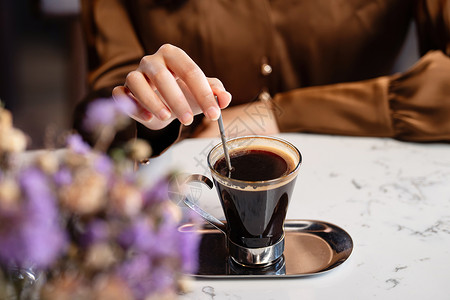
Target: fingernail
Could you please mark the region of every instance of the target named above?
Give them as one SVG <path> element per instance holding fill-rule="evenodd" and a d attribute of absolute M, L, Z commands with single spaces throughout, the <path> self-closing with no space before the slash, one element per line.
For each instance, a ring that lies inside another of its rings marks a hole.
<path fill-rule="evenodd" d="M 228 107 L 228 106 L 232 100 L 232 96 L 231 93 L 230 93 L 226 91 L 227 95 L 228 94 L 230 101 L 223 107 L 222 108 L 222 109 Z"/>
<path fill-rule="evenodd" d="M 151 112 L 144 110 L 140 112 L 138 116 L 140 119 L 147 122 L 150 121 L 153 116 L 153 114 Z"/>
<path fill-rule="evenodd" d="M 158 114 L 158 118 L 163 121 L 164 121 L 168 120 L 171 116 L 171 113 L 165 108 L 164 108 L 160 110 Z"/>
<path fill-rule="evenodd" d="M 206 112 L 207 117 L 212 120 L 214 121 L 218 119 L 220 116 L 220 111 L 217 107 L 213 106 L 209 108 L 208 108 Z"/>
<path fill-rule="evenodd" d="M 193 117 L 191 113 L 186 113 L 181 116 L 180 121 L 185 125 L 190 125 L 193 121 Z"/>

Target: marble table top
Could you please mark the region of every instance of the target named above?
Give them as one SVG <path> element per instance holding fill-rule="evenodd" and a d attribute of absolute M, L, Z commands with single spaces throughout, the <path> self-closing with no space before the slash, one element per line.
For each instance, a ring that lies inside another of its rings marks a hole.
<path fill-rule="evenodd" d="M 191 291 L 181 296 L 180 299 L 340 299 L 450 299 L 450 144 L 422 144 L 402 142 L 390 139 L 349 137 L 303 134 L 280 134 L 280 137 L 296 145 L 302 153 L 303 161 L 288 211 L 287 219 L 311 219 L 326 221 L 340 226 L 350 234 L 354 243 L 353 253 L 347 261 L 331 271 L 321 275 L 299 278 L 251 279 L 196 279 L 192 284 Z M 164 168 L 175 167 L 183 172 L 209 174 L 206 165 L 206 154 L 211 147 L 221 141 L 217 139 L 188 139 L 174 146 L 160 157 L 152 160 L 149 167 L 156 174 Z M 224 217 L 215 191 L 204 190 L 200 205 L 220 219 Z"/>

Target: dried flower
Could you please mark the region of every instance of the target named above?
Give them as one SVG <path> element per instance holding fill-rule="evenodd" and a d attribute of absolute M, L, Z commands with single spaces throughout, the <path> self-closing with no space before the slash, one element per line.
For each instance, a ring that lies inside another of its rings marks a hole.
<path fill-rule="evenodd" d="M 27 169 L 20 174 L 20 184 L 23 192 L 21 206 L 19 210 L 12 211 L 0 211 L 0 223 L 5 225 L 0 229 L 0 261 L 6 264 L 14 264 L 23 267 L 28 267 L 33 266 L 37 268 L 45 268 L 51 265 L 59 256 L 66 247 L 66 236 L 59 224 L 55 199 L 49 188 L 45 175 L 37 169 Z"/>
<path fill-rule="evenodd" d="M 150 145 L 145 141 L 141 139 L 135 139 L 137 140 L 129 141 L 125 146 L 125 150 L 129 158 L 136 161 L 141 161 L 150 157 L 152 153 L 152 149 Z"/>
<path fill-rule="evenodd" d="M 197 263 L 198 236 L 193 233 L 179 232 L 178 227 L 183 219 L 181 210 L 168 199 L 169 182 L 166 176 L 144 186 L 143 173 L 133 172 L 133 161 L 149 157 L 151 149 L 146 142 L 139 140 L 128 143 L 126 149 L 119 149 L 110 158 L 105 151 L 116 130 L 124 126 L 129 118 L 120 111 L 132 109 L 117 106 L 112 100 L 104 99 L 90 106 L 86 125 L 99 133 L 98 147 L 91 148 L 79 135 L 74 134 L 67 136 L 67 148 L 61 152 L 45 152 L 37 154 L 29 167 L 18 169 L 8 162 L 1 161 L 0 182 L 0 260 L 0 266 L 7 275 L 11 267 L 46 271 L 48 278 L 40 292 L 41 299 L 47 300 L 60 299 L 133 300 L 174 299 L 178 291 L 182 289 L 181 273 L 195 270 Z M 25 135 L 12 127 L 12 118 L 9 112 L 0 107 L 0 159 L 11 157 L 12 152 L 21 151 L 25 146 Z M 0 288 L 11 276 L 0 276 Z"/>
<path fill-rule="evenodd" d="M 72 134 L 68 136 L 67 140 L 67 144 L 68 148 L 72 150 L 74 153 L 79 154 L 88 154 L 91 149 L 91 147 L 85 142 L 83 140 L 81 136 L 77 134 Z"/>
<path fill-rule="evenodd" d="M 45 152 L 37 156 L 36 163 L 38 167 L 46 173 L 48 174 L 52 174 L 56 172 L 57 172 L 59 166 L 59 162 L 54 152 L 46 151 Z"/>
<path fill-rule="evenodd" d="M 119 244 L 127 250 L 132 249 L 135 251 L 139 251 L 146 252 L 152 249 L 154 245 L 155 241 L 155 235 L 153 231 L 153 226 L 149 219 L 142 217 L 138 217 L 133 220 L 129 226 L 124 228 L 118 236 L 118 240 Z"/>
<path fill-rule="evenodd" d="M 62 167 L 54 174 L 53 179 L 55 183 L 57 186 L 61 186 L 70 185 L 72 182 L 72 175 L 70 169 L 66 167 Z"/>
<path fill-rule="evenodd" d="M 154 292 L 155 288 L 151 283 L 153 278 L 152 273 L 152 267 L 151 262 L 147 256 L 140 254 L 142 255 L 137 255 L 125 261 L 118 267 L 117 272 L 118 276 L 127 283 L 133 293 L 135 299 L 145 299 L 147 295 L 148 295 Z"/>
<path fill-rule="evenodd" d="M 101 243 L 105 242 L 109 239 L 111 235 L 111 231 L 108 223 L 104 220 L 99 219 L 95 219 L 86 225 L 86 229 L 81 234 L 80 240 L 81 246 L 86 247 L 95 243 Z"/>
<path fill-rule="evenodd" d="M 27 139 L 24 133 L 18 129 L 12 128 L 8 130 L 3 130 L 0 135 L 0 153 L 4 152 L 15 153 L 20 152 L 25 150 L 27 143 Z"/>
<path fill-rule="evenodd" d="M 111 204 L 110 209 L 114 212 L 118 214 L 123 214 L 128 216 L 132 216 L 137 215 L 140 211 L 143 205 L 142 194 L 135 186 L 123 181 L 115 183 L 111 190 L 110 200 Z"/>
<path fill-rule="evenodd" d="M 0 208 L 8 211 L 17 209 L 19 207 L 20 193 L 21 195 L 20 189 L 18 185 L 15 181 L 10 178 L 5 178 L 4 180 L 0 181 Z"/>
<path fill-rule="evenodd" d="M 11 112 L 7 110 L 0 105 L 0 132 L 3 132 L 12 128 L 13 123 L 12 122 L 12 116 Z"/>
<path fill-rule="evenodd" d="M 102 276 L 96 280 L 94 284 L 93 293 L 93 299 L 98 300 L 133 300 L 134 298 L 132 293 L 127 284 L 123 280 L 116 276 Z"/>
<path fill-rule="evenodd" d="M 92 214 L 98 212 L 105 204 L 106 199 L 107 183 L 106 178 L 94 170 L 88 169 L 84 169 L 74 174 L 73 173 L 72 183 L 61 187 L 59 195 L 64 206 L 74 213 L 81 214 Z"/>
<path fill-rule="evenodd" d="M 185 232 L 177 234 L 179 238 L 178 243 L 178 250 L 181 253 L 182 271 L 188 274 L 191 274 L 197 270 L 198 264 L 198 249 L 200 240 L 200 236 L 194 232 Z"/>
<path fill-rule="evenodd" d="M 169 181 L 165 178 L 161 178 L 155 183 L 153 187 L 149 189 L 144 191 L 144 204 L 147 205 L 151 205 L 165 201 L 169 198 Z"/>
<path fill-rule="evenodd" d="M 130 119 L 126 113 L 134 111 L 132 105 L 127 105 L 126 102 L 116 102 L 111 99 L 99 99 L 94 102 L 90 104 L 87 110 L 86 114 L 86 118 L 84 124 L 84 128 L 92 132 L 97 132 L 102 130 L 103 128 L 108 127 L 118 130 L 122 129 L 130 123 Z"/>
<path fill-rule="evenodd" d="M 161 204 L 162 214 L 166 217 L 172 220 L 176 223 L 180 223 L 182 220 L 183 214 L 181 208 L 174 203 L 170 201 L 166 201 Z"/>
<path fill-rule="evenodd" d="M 181 275 L 178 281 L 178 288 L 181 294 L 187 293 L 193 290 L 193 281 L 194 281 L 191 277 L 184 275 L 182 277 Z"/>
<path fill-rule="evenodd" d="M 107 243 L 97 243 L 93 244 L 88 248 L 84 262 L 85 266 L 89 269 L 94 270 L 103 270 L 107 269 L 113 265 L 117 260 L 116 254 L 111 246 Z"/>
<path fill-rule="evenodd" d="M 94 159 L 92 163 L 95 170 L 101 174 L 108 176 L 113 172 L 114 168 L 114 166 L 112 160 L 106 155 L 99 155 L 94 158 Z"/>
<path fill-rule="evenodd" d="M 50 281 L 46 283 L 42 290 L 41 294 L 41 298 L 45 300 L 53 300 L 86 299 L 90 299 L 91 292 L 88 286 L 84 283 L 82 278 L 75 273 L 73 274 L 67 273 L 59 276 Z"/>

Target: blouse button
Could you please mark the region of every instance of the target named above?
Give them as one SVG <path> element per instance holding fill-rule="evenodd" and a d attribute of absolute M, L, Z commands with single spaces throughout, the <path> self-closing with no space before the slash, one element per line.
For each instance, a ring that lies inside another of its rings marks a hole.
<path fill-rule="evenodd" d="M 261 66 L 261 71 L 262 75 L 267 76 L 271 74 L 272 73 L 272 69 L 271 65 L 267 64 L 268 63 L 263 63 Z"/>
<path fill-rule="evenodd" d="M 267 102 L 271 100 L 272 98 L 268 91 L 264 88 L 262 92 L 259 94 L 258 99 L 259 101 L 263 102 Z"/>

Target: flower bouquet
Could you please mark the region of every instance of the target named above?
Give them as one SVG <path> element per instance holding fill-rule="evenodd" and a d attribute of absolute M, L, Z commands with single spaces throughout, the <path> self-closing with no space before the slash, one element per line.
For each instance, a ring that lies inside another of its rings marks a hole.
<path fill-rule="evenodd" d="M 184 288 L 184 273 L 191 272 L 196 268 L 198 237 L 195 233 L 180 232 L 178 228 L 182 220 L 190 219 L 168 198 L 169 180 L 173 174 L 165 174 L 156 182 L 149 184 L 136 171 L 136 161 L 150 156 L 151 149 L 147 143 L 139 140 L 130 141 L 124 147 L 106 152 L 116 131 L 127 125 L 128 117 L 122 111 L 130 108 L 121 108 L 111 99 L 103 99 L 92 103 L 87 111 L 86 128 L 91 130 L 97 137 L 97 142 L 92 148 L 76 134 L 67 134 L 66 145 L 63 149 L 25 152 L 27 141 L 25 134 L 13 127 L 11 113 L 0 106 L 0 299 L 174 299 Z M 22 163 L 25 158 L 29 160 L 27 164 Z"/>

